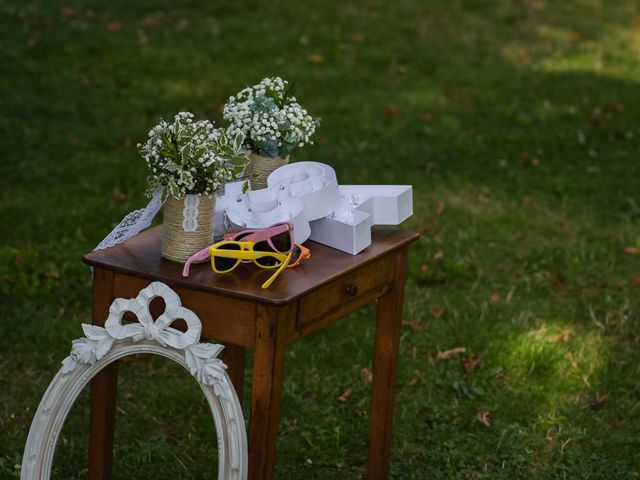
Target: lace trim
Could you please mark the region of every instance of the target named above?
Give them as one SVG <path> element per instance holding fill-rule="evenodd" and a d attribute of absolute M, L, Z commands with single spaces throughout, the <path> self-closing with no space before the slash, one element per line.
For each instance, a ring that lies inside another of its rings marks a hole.
<path fill-rule="evenodd" d="M 154 192 L 151 200 L 145 208 L 133 211 L 127 214 L 119 224 L 96 246 L 94 250 L 101 250 L 121 243 L 136 235 L 149 226 L 161 208 L 164 202 L 161 200 L 164 188 L 158 187 Z M 185 203 L 185 211 L 186 209 L 186 201 Z"/>
<path fill-rule="evenodd" d="M 198 227 L 198 219 L 200 199 L 198 195 L 189 194 L 184 197 L 183 220 L 182 225 L 183 231 L 188 232 L 195 232 Z"/>

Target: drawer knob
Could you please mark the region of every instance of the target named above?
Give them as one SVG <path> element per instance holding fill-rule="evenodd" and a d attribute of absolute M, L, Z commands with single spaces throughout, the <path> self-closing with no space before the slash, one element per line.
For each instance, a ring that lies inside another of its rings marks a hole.
<path fill-rule="evenodd" d="M 345 289 L 344 288 L 346 294 L 353 297 L 354 296 L 356 296 L 358 292 L 358 288 L 357 285 L 349 283 L 350 284 L 346 284 Z"/>

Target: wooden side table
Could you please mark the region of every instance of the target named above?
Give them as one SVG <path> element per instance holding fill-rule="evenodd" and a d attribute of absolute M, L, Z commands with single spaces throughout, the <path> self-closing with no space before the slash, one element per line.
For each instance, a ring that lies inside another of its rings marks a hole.
<path fill-rule="evenodd" d="M 416 233 L 394 228 L 374 228 L 372 234 L 373 244 L 362 253 L 352 256 L 313 242 L 308 242 L 313 257 L 299 267 L 283 272 L 268 290 L 259 287 L 271 273 L 251 266 L 242 266 L 229 275 L 215 275 L 208 264 L 192 266 L 190 278 L 181 277 L 181 265 L 162 259 L 160 255 L 162 227 L 155 227 L 117 246 L 87 254 L 83 261 L 94 268 L 92 317 L 95 325 L 104 325 L 110 304 L 117 297 L 131 298 L 153 281 L 163 281 L 178 293 L 184 307 L 193 310 L 202 321 L 202 338 L 225 342 L 224 360 L 228 366 L 228 372 L 241 400 L 244 375 L 246 346 L 255 349 L 251 395 L 249 439 L 249 479 L 273 479 L 286 346 L 322 329 L 362 306 L 377 301 L 377 309 L 368 459 L 368 479 L 388 478 L 396 374 L 408 245 L 419 237 Z M 91 405 L 89 463 L 89 479 L 110 479 L 111 473 L 118 366 L 116 362 L 98 374 L 91 382 Z"/>

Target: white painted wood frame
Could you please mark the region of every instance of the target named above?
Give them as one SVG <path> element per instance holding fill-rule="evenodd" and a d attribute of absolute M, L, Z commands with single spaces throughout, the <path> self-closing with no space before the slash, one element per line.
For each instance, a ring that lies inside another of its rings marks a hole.
<path fill-rule="evenodd" d="M 247 478 L 247 444 L 245 426 L 241 406 L 235 391 L 225 370 L 227 366 L 217 357 L 224 346 L 210 343 L 200 343 L 201 322 L 193 312 L 182 307 L 178 295 L 166 285 L 160 282 L 153 282 L 134 299 L 116 299 L 112 304 L 105 328 L 82 324 L 85 336 L 73 341 L 71 355 L 63 361 L 63 365 L 47 389 L 36 412 L 29 432 L 22 463 L 21 480 L 49 480 L 56 443 L 65 420 L 73 404 L 82 390 L 97 373 L 113 362 L 127 356 L 142 353 L 156 354 L 173 360 L 188 370 L 200 385 L 211 410 L 216 428 L 218 451 L 218 480 L 242 480 Z M 162 297 L 166 305 L 165 312 L 154 321 L 149 310 L 149 304 L 155 297 Z M 139 323 L 122 324 L 122 317 L 127 310 L 137 315 Z M 185 320 L 188 327 L 185 333 L 169 326 L 177 319 Z"/>

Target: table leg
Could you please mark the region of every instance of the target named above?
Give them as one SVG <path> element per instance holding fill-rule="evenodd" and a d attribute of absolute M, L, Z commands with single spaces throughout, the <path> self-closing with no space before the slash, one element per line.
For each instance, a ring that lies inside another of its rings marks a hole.
<path fill-rule="evenodd" d="M 89 472 L 88 479 L 93 480 L 108 480 L 111 476 L 113 449 L 113 443 L 115 427 L 115 414 L 118 368 L 118 362 L 114 362 L 101 371 L 91 380 L 90 391 L 90 434 L 89 457 Z"/>
<path fill-rule="evenodd" d="M 284 357 L 286 342 L 287 309 L 276 309 L 261 306 L 258 313 L 252 384 L 249 445 L 249 479 L 256 480 L 268 480 L 273 478 L 275 470 L 275 460 L 280 410 L 280 404 L 282 384 L 284 369 Z"/>
<path fill-rule="evenodd" d="M 378 301 L 377 310 L 373 372 L 368 461 L 368 480 L 388 478 L 389 472 L 390 451 L 392 436 L 392 426 L 395 392 L 396 375 L 403 302 L 404 286 L 406 271 L 406 260 L 407 248 L 398 252 L 395 264 L 393 288 L 386 292 Z"/>
<path fill-rule="evenodd" d="M 227 372 L 236 392 L 241 405 L 242 405 L 243 401 L 244 373 L 245 368 L 246 352 L 245 347 L 232 344 L 226 344 L 223 352 L 223 360 L 227 367 Z"/>
<path fill-rule="evenodd" d="M 111 364 L 98 373 L 91 381 L 90 390 L 90 431 L 88 480 L 108 480 L 111 476 L 113 452 L 113 442 L 115 426 L 115 414 L 118 368 L 118 362 Z M 107 318 L 113 291 L 113 273 L 97 268 L 94 271 L 92 316 L 93 324 L 103 326 Z"/>

